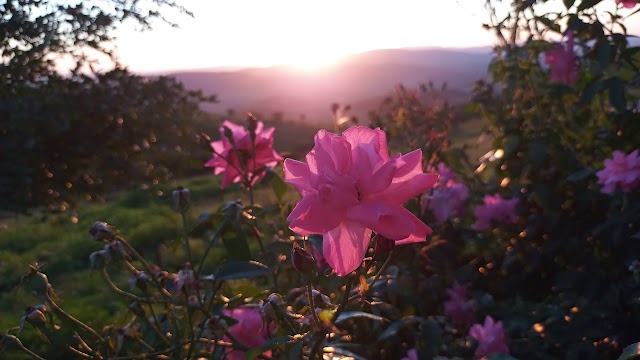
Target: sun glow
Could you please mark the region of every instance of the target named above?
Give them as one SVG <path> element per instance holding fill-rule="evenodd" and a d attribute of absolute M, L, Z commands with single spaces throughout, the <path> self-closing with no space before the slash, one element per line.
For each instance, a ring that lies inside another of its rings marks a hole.
<path fill-rule="evenodd" d="M 293 0 L 262 1 L 256 0 L 238 0 L 231 2 L 219 2 L 195 0 L 184 0 L 180 3 L 195 14 L 193 19 L 187 16 L 171 18 L 181 26 L 177 29 L 158 22 L 151 32 L 141 32 L 126 26 L 119 30 L 117 43 L 120 62 L 134 71 L 145 72 L 197 69 L 208 69 L 285 66 L 302 71 L 315 71 L 329 67 L 349 55 L 376 49 L 431 46 L 459 47 L 488 45 L 494 37 L 481 29 L 482 20 L 477 14 L 467 11 L 457 2 L 438 2 L 419 0 L 404 1 L 401 6 L 394 2 L 371 0 L 304 2 Z M 456 31 L 452 31 L 451 14 L 456 14 Z"/>

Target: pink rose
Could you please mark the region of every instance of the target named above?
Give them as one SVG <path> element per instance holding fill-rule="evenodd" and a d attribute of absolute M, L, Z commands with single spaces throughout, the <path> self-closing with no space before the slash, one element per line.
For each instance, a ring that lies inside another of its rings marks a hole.
<path fill-rule="evenodd" d="M 490 315 L 485 318 L 484 326 L 479 324 L 474 324 L 469 331 L 469 335 L 473 338 L 477 340 L 479 344 L 475 352 L 474 357 L 477 359 L 494 354 L 510 354 L 509 349 L 505 342 L 505 337 L 501 320 L 496 323 Z"/>
<path fill-rule="evenodd" d="M 474 214 L 476 218 L 476 223 L 472 225 L 475 230 L 483 231 L 489 228 L 492 222 L 505 223 L 516 223 L 518 219 L 518 216 L 515 209 L 519 202 L 518 198 L 509 200 L 503 199 L 500 195 L 496 194 L 494 195 L 484 195 L 484 205 L 479 205 L 475 207 Z"/>
<path fill-rule="evenodd" d="M 210 143 L 215 156 L 204 165 L 207 167 L 213 167 L 215 176 L 224 173 L 221 186 L 223 189 L 230 184 L 240 182 L 253 185 L 264 176 L 267 167 L 274 167 L 282 158 L 273 148 L 273 138 L 274 128 L 264 129 L 263 122 L 258 122 L 255 131 L 255 140 L 252 144 L 250 132 L 244 128 L 228 121 L 224 121 L 220 130 L 221 140 Z M 225 127 L 230 131 L 233 143 L 225 136 Z"/>
<path fill-rule="evenodd" d="M 567 41 L 565 45 L 557 44 L 555 50 L 549 50 L 544 53 L 545 61 L 550 67 L 551 73 L 550 77 L 552 82 L 558 82 L 570 85 L 578 81 L 578 72 L 576 66 L 576 56 L 574 50 L 573 32 L 571 30 L 567 35 Z"/>
<path fill-rule="evenodd" d="M 616 188 L 620 188 L 624 192 L 629 192 L 636 188 L 640 183 L 640 158 L 638 155 L 638 149 L 625 156 L 623 152 L 615 150 L 612 158 L 604 160 L 604 168 L 596 173 L 599 184 L 603 185 L 601 191 L 605 193 L 612 194 Z"/>
<path fill-rule="evenodd" d="M 469 192 L 467 186 L 462 183 L 455 182 L 454 180 L 450 180 L 444 185 L 436 187 L 430 195 L 423 198 L 423 204 L 424 208 L 430 210 L 438 221 L 445 221 L 452 215 L 460 215 L 464 214 L 465 207 Z"/>
<path fill-rule="evenodd" d="M 616 4 L 618 4 L 622 3 L 624 8 L 634 8 L 637 4 L 637 0 L 615 0 Z"/>
<path fill-rule="evenodd" d="M 244 345 L 250 348 L 256 348 L 265 344 L 267 335 L 269 337 L 269 330 L 264 324 L 258 307 L 240 307 L 232 310 L 225 309 L 224 314 L 237 320 L 238 323 L 229 327 L 228 332 L 237 340 Z M 228 359 L 233 360 L 245 360 L 245 352 L 240 350 L 233 350 L 229 349 L 227 355 Z M 271 356 L 271 350 L 262 353 L 269 356 Z M 228 341 L 231 339 L 224 339 Z"/>
<path fill-rule="evenodd" d="M 476 303 L 474 300 L 467 298 L 467 287 L 455 282 L 451 288 L 446 290 L 448 297 L 444 304 L 444 314 L 450 319 L 452 324 L 463 327 L 469 327 L 475 320 L 475 315 Z"/>
<path fill-rule="evenodd" d="M 438 178 L 437 174 L 424 174 L 422 170 L 422 154 L 419 149 L 405 155 L 398 154 L 394 158 L 389 157 L 385 133 L 379 129 L 374 130 L 364 127 L 351 127 L 340 136 L 321 129 L 314 138 L 315 146 L 306 158 L 306 163 L 286 158 L 284 165 L 285 180 L 295 186 L 302 197 L 288 218 L 292 230 L 302 235 L 323 234 L 323 254 L 327 263 L 340 276 L 347 275 L 360 265 L 367 250 L 373 230 L 399 244 L 424 241 L 431 232 L 430 228 L 402 206 L 409 199 L 434 186 Z"/>

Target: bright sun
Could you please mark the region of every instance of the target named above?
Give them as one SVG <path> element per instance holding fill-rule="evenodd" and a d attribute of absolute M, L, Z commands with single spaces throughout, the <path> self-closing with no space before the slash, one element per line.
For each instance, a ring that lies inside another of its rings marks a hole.
<path fill-rule="evenodd" d="M 318 70 L 329 67 L 338 63 L 341 58 L 345 56 L 344 54 L 339 54 L 328 52 L 321 53 L 316 50 L 311 52 L 302 51 L 290 54 L 283 65 L 300 70 L 311 71 Z"/>

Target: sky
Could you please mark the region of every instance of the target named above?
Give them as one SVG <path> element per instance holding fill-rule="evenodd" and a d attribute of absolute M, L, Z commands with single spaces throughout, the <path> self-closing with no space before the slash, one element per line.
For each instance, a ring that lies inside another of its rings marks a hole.
<path fill-rule="evenodd" d="M 194 17 L 164 12 L 179 25 L 177 29 L 158 21 L 152 31 L 141 31 L 131 24 L 126 24 L 116 33 L 119 61 L 133 71 L 144 73 L 188 69 L 262 67 L 285 65 L 307 69 L 312 69 L 328 65 L 347 55 L 375 49 L 418 47 L 473 47 L 494 45 L 495 37 L 481 26 L 488 19 L 483 0 L 326 0 L 320 1 L 300 0 L 180 0 L 181 4 L 194 13 Z M 613 0 L 603 0 L 612 3 L 603 5 L 613 7 Z M 561 5 L 561 0 L 554 0 Z"/>

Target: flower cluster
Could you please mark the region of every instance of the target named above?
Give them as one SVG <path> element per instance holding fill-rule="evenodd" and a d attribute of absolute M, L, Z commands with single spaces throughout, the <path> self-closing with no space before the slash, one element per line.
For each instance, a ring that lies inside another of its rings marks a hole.
<path fill-rule="evenodd" d="M 213 150 L 214 157 L 205 163 L 205 167 L 213 167 L 215 176 L 224 173 L 221 187 L 224 188 L 232 183 L 242 182 L 246 185 L 253 185 L 265 175 L 267 167 L 274 167 L 282 158 L 273 148 L 273 136 L 275 128 L 264 129 L 263 122 L 256 122 L 255 128 L 246 129 L 229 121 L 224 121 L 220 129 L 221 140 L 210 143 Z"/>
<path fill-rule="evenodd" d="M 468 186 L 455 180 L 456 174 L 443 163 L 437 164 L 437 173 L 441 175 L 438 184 L 433 190 L 430 195 L 423 198 L 423 209 L 431 211 L 438 221 L 446 221 L 452 215 L 463 215 L 469 193 Z"/>
<path fill-rule="evenodd" d="M 471 325 L 475 320 L 475 312 L 477 304 L 474 300 L 468 298 L 467 293 L 467 287 L 455 282 L 451 288 L 446 290 L 448 298 L 444 303 L 444 314 L 450 319 L 452 324 L 465 328 Z"/>
<path fill-rule="evenodd" d="M 505 336 L 502 323 L 501 321 L 495 322 L 491 316 L 487 316 L 485 319 L 484 325 L 474 324 L 470 329 L 469 334 L 472 338 L 476 339 L 479 343 L 474 355 L 475 359 L 479 359 L 494 354 L 510 354 L 509 349 L 505 342 Z"/>
<path fill-rule="evenodd" d="M 565 44 L 557 44 L 555 49 L 545 52 L 545 63 L 549 65 L 551 70 L 551 81 L 570 85 L 574 83 L 578 80 L 578 72 L 576 66 L 576 55 L 574 51 L 573 31 L 569 31 L 567 34 L 567 40 Z"/>
<path fill-rule="evenodd" d="M 608 194 L 612 194 L 616 188 L 620 188 L 624 192 L 629 192 L 636 188 L 640 183 L 640 158 L 638 155 L 638 150 L 635 150 L 627 155 L 620 151 L 613 151 L 613 157 L 604 161 L 604 168 L 596 173 L 598 179 L 598 183 L 603 186 L 601 191 Z"/>
<path fill-rule="evenodd" d="M 519 199 L 513 199 L 507 200 L 502 198 L 499 194 L 493 195 L 484 195 L 484 205 L 478 205 L 474 210 L 474 214 L 476 218 L 476 222 L 472 225 L 475 230 L 482 231 L 487 230 L 490 226 L 492 221 L 502 223 L 516 223 L 518 219 L 518 216 L 516 212 L 516 207 L 519 203 Z"/>
<path fill-rule="evenodd" d="M 302 235 L 323 234 L 323 254 L 326 261 L 340 277 L 346 275 L 357 268 L 363 260 L 373 231 L 401 244 L 424 241 L 431 232 L 430 228 L 402 206 L 409 199 L 434 186 L 438 178 L 437 174 L 425 174 L 422 170 L 422 152 L 418 150 L 390 158 L 385 134 L 382 130 L 363 127 L 351 127 L 340 136 L 321 129 L 314 138 L 315 146 L 306 158 L 306 163 L 286 158 L 284 164 L 285 180 L 295 186 L 302 197 L 288 218 L 292 230 Z"/>

